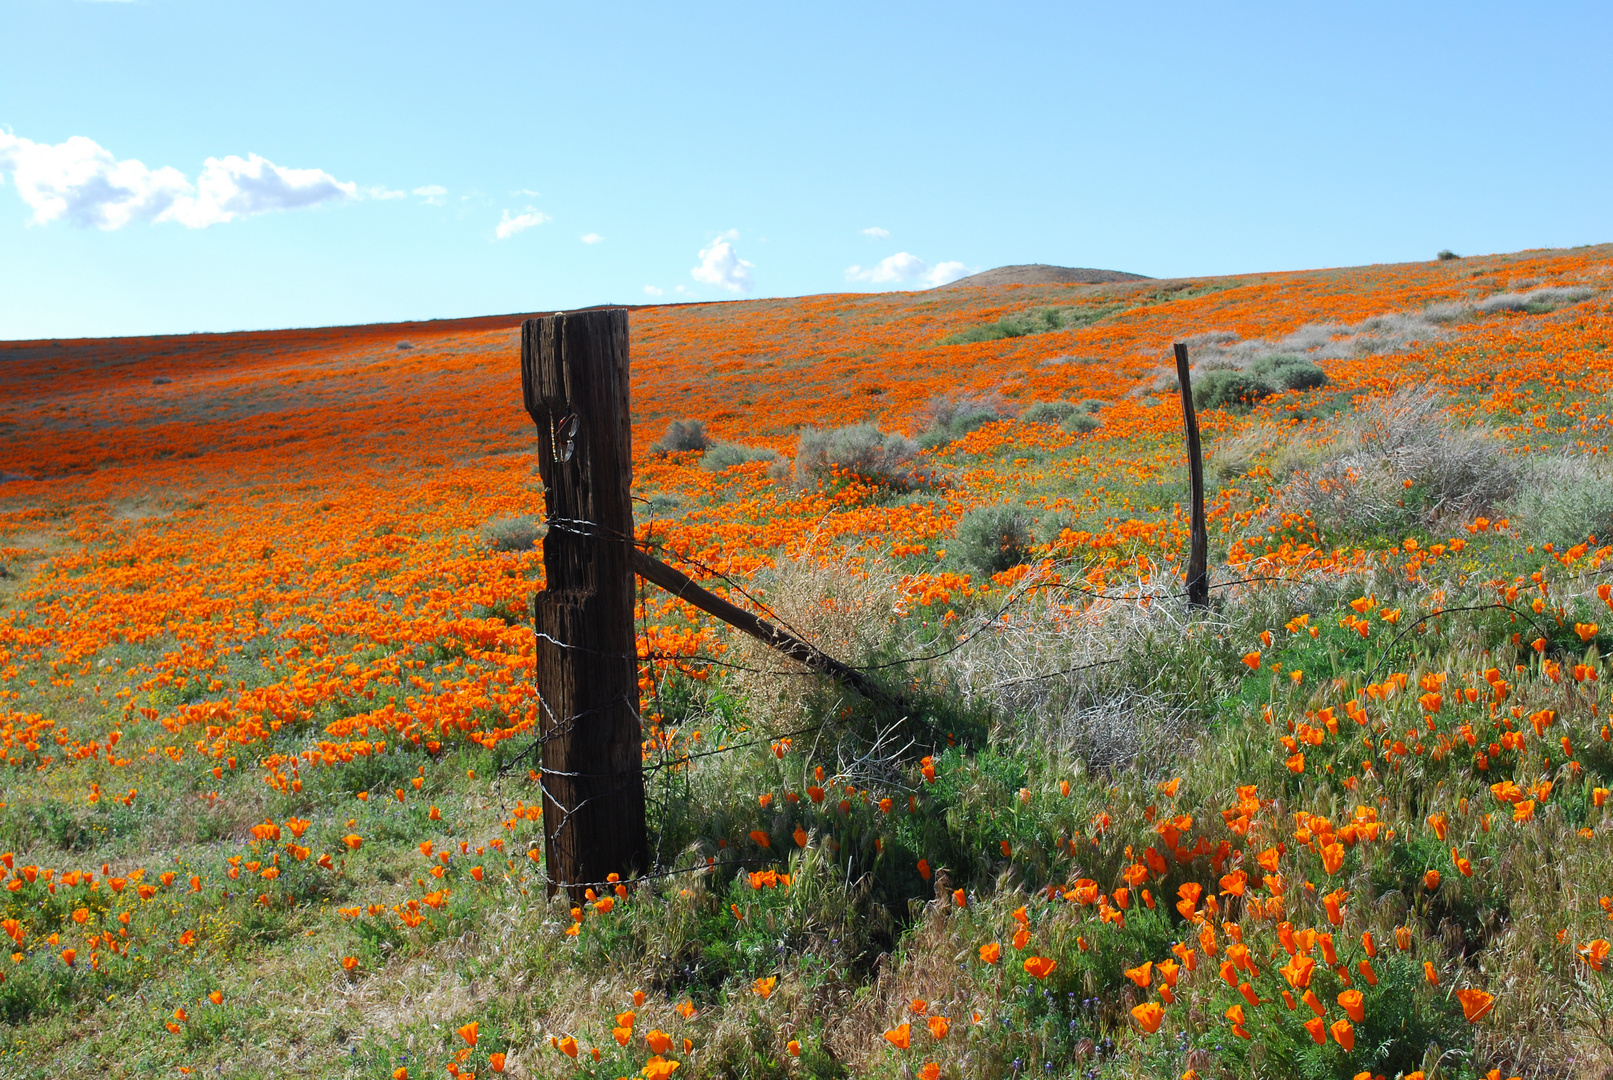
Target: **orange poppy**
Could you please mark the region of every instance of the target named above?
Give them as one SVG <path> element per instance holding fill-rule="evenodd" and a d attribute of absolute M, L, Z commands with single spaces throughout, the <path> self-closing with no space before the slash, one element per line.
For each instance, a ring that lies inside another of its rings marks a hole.
<path fill-rule="evenodd" d="M 1149 1035 L 1158 1031 L 1164 1015 L 1164 1010 L 1159 1004 L 1152 1002 L 1146 1002 L 1133 1007 L 1130 1011 L 1132 1016 L 1143 1031 Z"/>
<path fill-rule="evenodd" d="M 1489 1014 L 1493 1008 L 1494 997 L 1485 991 L 1474 989 L 1457 990 L 1455 995 L 1462 1006 L 1466 1019 L 1471 1023 L 1479 1021 Z"/>

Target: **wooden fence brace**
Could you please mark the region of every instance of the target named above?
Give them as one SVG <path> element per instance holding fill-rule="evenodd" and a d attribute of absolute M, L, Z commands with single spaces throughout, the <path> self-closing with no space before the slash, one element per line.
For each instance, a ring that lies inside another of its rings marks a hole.
<path fill-rule="evenodd" d="M 1189 465 L 1191 492 L 1190 551 L 1186 575 L 1186 585 L 1189 604 L 1198 607 L 1208 607 L 1209 582 L 1207 565 L 1208 548 L 1204 501 L 1203 460 L 1199 428 L 1191 389 L 1188 353 L 1184 343 L 1175 343 L 1174 348 L 1179 386 L 1182 401 Z"/>
<path fill-rule="evenodd" d="M 685 601 L 818 672 L 841 681 L 867 698 L 883 705 L 894 707 L 898 704 L 856 669 L 825 654 L 808 643 L 704 589 L 680 571 L 635 548 L 633 566 L 638 575 Z"/>
<path fill-rule="evenodd" d="M 524 404 L 539 432 L 538 460 L 549 527 L 542 543 L 546 582 L 534 605 L 546 862 L 550 895 L 564 886 L 579 902 L 584 886 L 616 873 L 626 878 L 649 870 L 635 635 L 628 316 L 619 308 L 562 313 L 523 322 L 521 364 Z"/>

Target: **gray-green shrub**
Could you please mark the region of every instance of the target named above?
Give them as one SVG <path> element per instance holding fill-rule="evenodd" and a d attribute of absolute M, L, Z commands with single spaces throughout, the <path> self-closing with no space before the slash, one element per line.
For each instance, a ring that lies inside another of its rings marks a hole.
<path fill-rule="evenodd" d="M 1090 306 L 1066 305 L 1038 308 L 1010 314 L 992 322 L 964 330 L 942 339 L 938 344 L 950 345 L 998 340 L 1089 325 L 1110 314 L 1123 309 L 1127 305 L 1119 304 Z"/>
<path fill-rule="evenodd" d="M 676 452 L 703 451 L 712 447 L 712 441 L 705 431 L 703 421 L 693 420 L 670 421 L 663 437 L 651 446 L 651 452 L 662 454 Z"/>
<path fill-rule="evenodd" d="M 533 515 L 519 515 L 488 522 L 482 532 L 484 542 L 490 550 L 501 552 L 519 552 L 530 551 L 541 537 L 544 530 L 540 519 Z"/>
<path fill-rule="evenodd" d="M 1077 412 L 1079 407 L 1075 404 L 1067 401 L 1046 401 L 1034 403 L 1021 414 L 1020 419 L 1028 423 L 1036 423 L 1057 424 L 1061 423 Z"/>
<path fill-rule="evenodd" d="M 987 424 L 1004 418 L 1007 414 L 999 402 L 988 397 L 952 396 L 933 400 L 928 409 L 930 423 L 918 438 L 918 445 L 924 449 L 934 449 L 947 444 Z"/>
<path fill-rule="evenodd" d="M 1327 385 L 1328 377 L 1323 369 L 1304 357 L 1288 354 L 1273 354 L 1257 361 L 1248 369 L 1250 373 L 1281 389 L 1295 391 L 1317 389 Z"/>
<path fill-rule="evenodd" d="M 803 485 L 828 479 L 838 470 L 854 474 L 877 485 L 898 491 L 910 490 L 928 481 L 928 475 L 917 460 L 919 448 L 914 441 L 899 434 L 882 432 L 870 422 L 828 429 L 807 426 L 800 434 L 794 468 L 797 482 Z"/>
<path fill-rule="evenodd" d="M 1580 302 L 1594 295 L 1596 290 L 1587 288 L 1565 287 L 1542 287 L 1523 293 L 1502 293 L 1484 299 L 1476 305 L 1479 311 L 1487 313 L 1501 311 L 1539 314 L 1551 311 L 1558 307 Z"/>
<path fill-rule="evenodd" d="M 737 443 L 727 442 L 717 442 L 709 448 L 701 458 L 701 467 L 718 473 L 733 466 L 758 461 L 771 461 L 780 457 L 775 451 L 766 448 L 752 447 Z"/>
<path fill-rule="evenodd" d="M 1223 409 L 1246 408 L 1275 393 L 1276 389 L 1270 382 L 1249 372 L 1229 369 L 1218 369 L 1206 373 L 1196 378 L 1193 384 L 1194 404 L 1199 409 Z"/>
<path fill-rule="evenodd" d="M 996 574 L 1027 561 L 1034 541 L 1032 534 L 1032 519 L 1024 508 L 1001 504 L 971 510 L 960 518 L 950 553 L 977 575 L 986 576 Z"/>
<path fill-rule="evenodd" d="M 1099 417 L 1087 412 L 1077 412 L 1067 416 L 1060 426 L 1066 431 L 1076 434 L 1085 434 L 1096 430 L 1103 425 Z"/>
<path fill-rule="evenodd" d="M 1414 527 L 1431 527 L 1442 519 L 1489 515 L 1519 490 L 1519 470 L 1490 432 L 1478 425 L 1459 426 L 1443 409 L 1443 395 L 1433 386 L 1411 386 L 1371 401 L 1344 426 L 1333 453 L 1285 482 L 1272 503 L 1272 516 L 1287 512 L 1307 514 L 1331 541 L 1395 537 Z"/>
<path fill-rule="evenodd" d="M 1530 538 L 1564 547 L 1586 542 L 1592 535 L 1605 544 L 1613 535 L 1613 468 L 1593 456 L 1574 454 L 1528 462 L 1517 494 L 1510 504 L 1510 514 Z"/>

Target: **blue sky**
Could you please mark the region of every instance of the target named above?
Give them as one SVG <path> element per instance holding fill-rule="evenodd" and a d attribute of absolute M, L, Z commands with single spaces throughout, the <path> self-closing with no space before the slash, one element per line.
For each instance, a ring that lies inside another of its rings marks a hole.
<path fill-rule="evenodd" d="M 0 0 L 0 339 L 340 324 L 645 302 L 914 287 L 1005 263 L 1042 262 L 1184 276 L 1427 259 L 1443 247 L 1466 254 L 1613 241 L 1613 7 L 1607 4 L 1153 5 L 1112 4 L 584 4 Z"/>

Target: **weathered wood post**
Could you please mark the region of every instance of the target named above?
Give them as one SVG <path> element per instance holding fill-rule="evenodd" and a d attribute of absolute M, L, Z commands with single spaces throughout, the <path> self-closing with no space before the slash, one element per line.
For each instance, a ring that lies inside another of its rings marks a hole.
<path fill-rule="evenodd" d="M 536 677 L 540 698 L 540 736 L 546 861 L 550 894 L 563 887 L 579 898 L 584 886 L 616 873 L 624 878 L 649 870 L 635 638 L 628 313 L 621 308 L 531 318 L 523 323 L 521 361 L 524 404 L 539 432 L 539 470 L 544 485 L 548 529 L 542 545 L 547 585 L 535 600 Z"/>
<path fill-rule="evenodd" d="M 1204 501 L 1203 460 L 1199 429 L 1191 389 L 1188 354 L 1185 344 L 1175 342 L 1174 351 L 1183 410 L 1189 463 L 1191 491 L 1190 549 L 1186 577 L 1189 605 L 1207 608 L 1209 584 L 1207 565 L 1208 549 Z"/>

